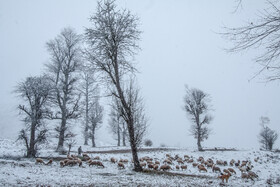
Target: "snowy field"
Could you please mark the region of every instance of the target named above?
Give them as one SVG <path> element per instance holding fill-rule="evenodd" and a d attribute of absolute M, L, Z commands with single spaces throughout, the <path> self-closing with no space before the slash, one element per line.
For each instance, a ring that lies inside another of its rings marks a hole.
<path fill-rule="evenodd" d="M 139 158 L 147 156 L 153 159 L 153 162 L 158 161 L 162 166 L 167 154 L 174 158 L 177 155 L 182 158 L 187 155 L 197 163 L 197 159 L 201 156 L 206 160 L 210 158 L 215 162 L 219 160 L 227 161 L 228 164 L 232 159 L 241 161 L 246 160 L 251 162 L 253 166 L 252 171 L 258 175 L 258 178 L 248 179 L 241 178 L 241 171 L 235 166 L 228 165 L 224 166 L 219 165 L 221 171 L 230 167 L 237 172 L 231 176 L 228 183 L 223 183 L 218 178 L 219 172 L 213 172 L 211 168 L 206 168 L 207 172 L 199 172 L 197 167 L 193 167 L 193 163 L 188 163 L 184 160 L 184 164 L 179 164 L 174 160 L 171 165 L 171 170 L 163 174 L 165 172 L 153 172 L 137 173 L 132 170 L 133 166 L 131 162 L 131 153 L 120 148 L 112 147 L 99 148 L 83 147 L 84 151 L 92 151 L 96 152 L 87 154 L 92 158 L 99 156 L 102 163 L 104 164 L 105 168 L 94 166 L 90 166 L 85 162 L 82 163 L 82 167 L 77 166 L 68 166 L 60 167 L 59 160 L 67 158 L 56 154 L 50 146 L 45 150 L 41 152 L 40 156 L 46 162 L 51 158 L 54 160 L 52 165 L 48 165 L 35 164 L 35 159 L 28 159 L 21 157 L 24 153 L 24 147 L 17 143 L 6 139 L 0 139 L 0 186 L 35 186 L 39 185 L 48 186 L 271 186 L 280 186 L 280 153 L 275 153 L 256 150 L 222 151 L 212 151 L 198 152 L 191 149 L 182 149 L 170 148 L 160 149 L 154 148 L 139 152 Z M 109 162 L 112 157 L 118 159 L 126 159 L 130 162 L 124 164 L 126 169 L 119 169 L 117 163 Z M 187 165 L 187 170 L 176 169 L 176 165 Z M 75 146 L 72 150 L 78 150 Z M 259 157 L 257 162 L 254 160 Z M 78 154 L 74 152 L 71 154 Z"/>

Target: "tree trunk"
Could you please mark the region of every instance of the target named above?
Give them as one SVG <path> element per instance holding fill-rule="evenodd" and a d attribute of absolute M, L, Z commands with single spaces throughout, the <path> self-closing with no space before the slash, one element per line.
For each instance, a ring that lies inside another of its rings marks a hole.
<path fill-rule="evenodd" d="M 91 137 L 92 143 L 92 147 L 96 147 L 95 140 L 95 129 L 93 127 Z"/>
<path fill-rule="evenodd" d="M 127 125 L 129 132 L 130 140 L 130 144 L 133 158 L 134 164 L 134 169 L 136 172 L 140 172 L 143 171 L 142 166 L 141 168 L 140 163 L 138 158 L 138 154 L 137 154 L 138 152 L 136 143 L 135 139 L 134 130 L 133 122 L 131 119 L 130 121 Z"/>
<path fill-rule="evenodd" d="M 59 138 L 58 145 L 56 151 L 58 152 L 63 151 L 64 142 L 64 138 L 66 126 L 66 118 L 64 117 L 62 117 L 61 126 L 59 134 Z"/>
<path fill-rule="evenodd" d="M 89 130 L 87 122 L 85 127 L 84 134 L 84 139 L 85 137 L 84 145 L 88 145 L 88 135 L 89 137 L 88 132 L 88 128 Z"/>
<path fill-rule="evenodd" d="M 120 146 L 120 138 L 121 140 L 120 133 L 120 128 L 118 123 L 117 132 L 117 138 L 118 142 L 117 146 Z"/>
<path fill-rule="evenodd" d="M 88 128 L 89 124 L 89 100 L 88 96 L 89 98 L 88 93 L 89 95 L 88 91 L 89 93 L 88 88 L 88 84 L 86 84 L 86 110 L 85 112 L 86 118 L 85 122 L 86 120 L 84 135 L 85 136 L 84 139 L 85 137 L 84 145 L 88 145 L 88 132 L 89 126 Z"/>
<path fill-rule="evenodd" d="M 31 127 L 30 135 L 30 139 L 29 148 L 27 150 L 27 157 L 34 157 L 36 156 L 35 143 L 35 129 L 36 123 L 34 122 L 32 122 Z"/>
<path fill-rule="evenodd" d="M 126 146 L 126 132 L 124 126 L 125 125 L 123 122 L 123 130 L 122 134 L 123 138 L 122 136 L 123 140 L 122 138 L 123 146 Z"/>
<path fill-rule="evenodd" d="M 198 151 L 203 151 L 201 144 L 201 138 L 202 137 L 198 136 L 197 141 Z"/>

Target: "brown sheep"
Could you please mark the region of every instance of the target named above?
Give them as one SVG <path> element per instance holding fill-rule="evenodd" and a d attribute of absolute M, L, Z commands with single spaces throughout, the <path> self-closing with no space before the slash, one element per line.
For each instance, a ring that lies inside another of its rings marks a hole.
<path fill-rule="evenodd" d="M 65 163 L 64 165 L 64 161 L 60 161 L 60 166 L 63 167 L 64 167 Z"/>
<path fill-rule="evenodd" d="M 181 160 L 177 160 L 177 163 L 179 164 L 183 164 L 185 163 Z"/>
<path fill-rule="evenodd" d="M 248 175 L 253 178 L 258 178 L 258 176 L 255 172 L 249 171 L 248 170 Z"/>
<path fill-rule="evenodd" d="M 124 169 L 125 169 L 125 167 L 123 163 L 122 162 L 118 162 L 118 167 Z"/>
<path fill-rule="evenodd" d="M 181 166 L 177 165 L 175 166 L 178 171 L 180 168 L 180 167 Z"/>
<path fill-rule="evenodd" d="M 36 158 L 36 160 L 35 164 L 45 164 L 43 160 L 40 158 Z"/>
<path fill-rule="evenodd" d="M 232 173 L 236 174 L 235 170 L 232 168 L 228 168 L 228 170 Z"/>
<path fill-rule="evenodd" d="M 213 164 L 212 171 L 213 172 L 217 172 L 215 171 L 221 172 L 220 168 L 214 165 Z"/>
<path fill-rule="evenodd" d="M 154 165 L 152 164 L 148 164 L 148 168 L 153 169 L 154 169 Z"/>
<path fill-rule="evenodd" d="M 160 162 L 159 161 L 155 161 L 155 164 L 160 165 Z"/>
<path fill-rule="evenodd" d="M 140 162 L 140 166 L 143 168 L 144 166 L 145 168 L 147 164 L 144 162 Z"/>
<path fill-rule="evenodd" d="M 118 161 L 116 159 L 112 157 L 110 160 L 112 163 L 116 163 Z"/>
<path fill-rule="evenodd" d="M 181 169 L 183 170 L 187 169 L 187 165 L 181 165 Z"/>
<path fill-rule="evenodd" d="M 168 159 L 165 159 L 163 163 L 165 163 L 166 165 L 166 163 L 171 165 L 172 163 L 172 161 Z"/>
<path fill-rule="evenodd" d="M 160 168 L 160 170 L 166 171 L 167 170 L 171 170 L 171 167 L 168 165 L 162 165 Z"/>
<path fill-rule="evenodd" d="M 235 162 L 235 160 L 233 158 L 230 162 L 230 165 L 233 166 Z"/>
<path fill-rule="evenodd" d="M 199 172 L 203 171 L 207 172 L 207 170 L 204 166 L 200 164 L 200 165 L 197 166 L 199 170 Z"/>
<path fill-rule="evenodd" d="M 100 158 L 101 157 L 97 156 L 92 159 L 94 160 L 100 160 Z"/>
<path fill-rule="evenodd" d="M 198 163 L 192 163 L 193 167 L 197 167 L 198 165 Z"/>
<path fill-rule="evenodd" d="M 51 158 L 45 165 L 51 165 L 53 161 Z"/>
<path fill-rule="evenodd" d="M 158 170 L 159 165 L 157 164 L 155 164 L 153 169 L 156 170 Z"/>
<path fill-rule="evenodd" d="M 191 159 L 190 159 L 186 162 L 189 163 L 191 163 L 195 160 Z"/>
<path fill-rule="evenodd" d="M 223 172 L 228 174 L 231 175 L 230 171 L 226 169 L 223 169 Z"/>
<path fill-rule="evenodd" d="M 235 163 L 236 168 L 237 167 L 240 165 L 240 161 L 239 159 L 237 163 Z"/>

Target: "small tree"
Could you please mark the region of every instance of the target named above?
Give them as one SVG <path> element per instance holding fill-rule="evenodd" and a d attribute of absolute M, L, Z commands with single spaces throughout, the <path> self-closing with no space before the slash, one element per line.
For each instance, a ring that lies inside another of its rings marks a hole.
<path fill-rule="evenodd" d="M 51 85 L 48 80 L 45 76 L 38 77 L 29 77 L 23 82 L 19 83 L 15 91 L 27 104 L 25 105 L 19 105 L 18 108 L 20 110 L 20 114 L 24 115 L 23 121 L 27 127 L 21 130 L 18 139 L 24 141 L 26 147 L 27 153 L 27 157 L 35 157 L 38 149 L 38 145 L 46 141 L 46 136 L 47 130 L 44 125 L 43 121 L 49 112 L 47 105 L 52 94 L 52 89 Z"/>
<path fill-rule="evenodd" d="M 92 141 L 92 147 L 96 147 L 95 140 L 95 133 L 98 128 L 100 128 L 101 123 L 102 125 L 103 113 L 103 108 L 99 103 L 99 99 L 98 96 L 90 107 L 89 114 L 89 131 L 90 129 L 89 135 Z"/>
<path fill-rule="evenodd" d="M 154 144 L 153 143 L 150 139 L 146 139 L 148 140 L 145 140 L 144 145 L 148 147 L 150 147 Z"/>
<path fill-rule="evenodd" d="M 85 62 L 81 68 L 81 78 L 79 87 L 80 87 L 79 91 L 81 92 L 82 96 L 81 108 L 82 112 L 81 112 L 84 119 L 83 127 L 84 127 L 83 131 L 84 139 L 84 145 L 88 145 L 88 140 L 90 136 L 89 133 L 89 116 L 90 108 L 93 104 L 94 98 L 98 96 L 99 88 L 97 82 L 97 78 L 95 74 L 95 69 L 90 66 L 86 63 Z"/>
<path fill-rule="evenodd" d="M 268 150 L 272 150 L 274 144 L 278 137 L 278 133 L 276 131 L 272 130 L 267 126 L 270 122 L 270 119 L 267 117 L 261 117 L 260 120 L 260 124 L 262 128 L 259 135 L 259 141 L 263 149 Z"/>
<path fill-rule="evenodd" d="M 197 141 L 198 150 L 201 151 L 203 150 L 201 144 L 201 142 L 208 138 L 210 131 L 209 127 L 206 125 L 209 124 L 212 120 L 212 116 L 208 114 L 208 113 L 210 109 L 210 96 L 204 92 L 198 89 L 192 88 L 194 89 L 189 89 L 186 85 L 186 94 L 184 100 L 184 104 L 185 104 L 184 108 L 189 118 L 193 124 L 191 127 L 190 131 L 191 135 L 193 135 Z"/>

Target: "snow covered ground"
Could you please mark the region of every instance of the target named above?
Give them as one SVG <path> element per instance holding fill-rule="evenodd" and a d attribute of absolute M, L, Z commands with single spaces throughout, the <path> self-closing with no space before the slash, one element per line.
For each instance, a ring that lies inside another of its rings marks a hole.
<path fill-rule="evenodd" d="M 253 167 L 252 171 L 256 173 L 259 177 L 253 180 L 241 178 L 241 172 L 236 166 L 219 166 L 222 170 L 230 167 L 234 169 L 237 173 L 230 177 L 229 182 L 224 184 L 218 179 L 219 173 L 214 173 L 209 167 L 207 172 L 199 172 L 197 167 L 193 167 L 191 163 L 185 163 L 189 169 L 182 171 L 175 168 L 178 163 L 174 161 L 168 174 L 149 173 L 137 173 L 131 170 L 134 168 L 131 162 L 131 153 L 122 150 L 122 148 L 111 147 L 97 148 L 93 149 L 89 147 L 83 147 L 84 151 L 95 151 L 100 153 L 88 154 L 92 158 L 98 155 L 106 168 L 99 168 L 95 166 L 89 167 L 84 161 L 82 167 L 76 166 L 66 166 L 61 168 L 59 164 L 59 158 L 56 158 L 51 166 L 35 164 L 35 159 L 31 159 L 21 158 L 25 151 L 23 146 L 13 141 L 5 139 L 0 139 L 0 186 L 35 186 L 39 185 L 50 186 L 139 186 L 218 186 L 222 185 L 231 186 L 269 186 L 268 182 L 275 186 L 280 186 L 280 154 L 276 153 L 254 150 L 224 151 L 212 151 L 198 152 L 191 149 L 153 149 L 139 152 L 139 157 L 150 156 L 154 161 L 157 160 L 162 164 L 166 158 L 166 154 L 170 154 L 173 158 L 176 155 L 183 158 L 187 155 L 194 159 L 194 163 L 201 156 L 206 159 L 210 158 L 214 160 L 223 160 L 229 163 L 231 159 L 238 160 L 248 160 L 252 162 Z M 47 158 L 60 157 L 65 158 L 65 156 L 59 156 L 50 145 L 47 150 L 41 151 L 40 157 L 47 161 Z M 125 165 L 125 169 L 119 169 L 116 164 L 110 162 L 111 157 L 118 159 L 127 159 L 130 161 Z M 260 158 L 257 163 L 253 160 L 258 157 Z M 112 149 L 114 153 L 107 153 Z M 75 146 L 72 150 L 76 150 Z M 187 174 L 185 176 L 179 174 Z"/>

